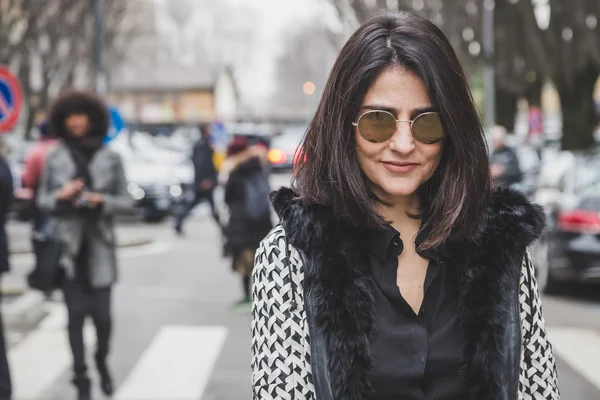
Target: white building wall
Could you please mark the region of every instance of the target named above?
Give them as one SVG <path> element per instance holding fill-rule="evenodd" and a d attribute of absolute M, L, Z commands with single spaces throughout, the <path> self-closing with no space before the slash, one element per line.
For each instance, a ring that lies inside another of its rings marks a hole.
<path fill-rule="evenodd" d="M 225 122 L 234 120 L 236 117 L 238 112 L 239 100 L 235 88 L 235 84 L 231 73 L 225 70 L 226 71 L 221 72 L 217 80 L 214 91 L 215 105 L 215 113 L 217 118 Z"/>

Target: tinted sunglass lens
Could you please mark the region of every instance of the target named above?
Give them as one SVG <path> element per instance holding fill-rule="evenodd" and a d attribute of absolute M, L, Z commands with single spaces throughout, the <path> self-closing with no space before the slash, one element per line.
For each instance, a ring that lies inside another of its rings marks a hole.
<path fill-rule="evenodd" d="M 413 123 L 412 128 L 415 139 L 423 143 L 430 144 L 439 142 L 444 138 L 445 134 L 442 122 L 439 114 L 435 113 L 428 113 L 417 116 Z"/>
<path fill-rule="evenodd" d="M 361 115 L 358 125 L 358 129 L 361 136 L 366 140 L 370 142 L 377 143 L 385 142 L 391 138 L 396 130 L 396 121 L 392 115 L 386 112 L 380 111 L 374 111 Z"/>

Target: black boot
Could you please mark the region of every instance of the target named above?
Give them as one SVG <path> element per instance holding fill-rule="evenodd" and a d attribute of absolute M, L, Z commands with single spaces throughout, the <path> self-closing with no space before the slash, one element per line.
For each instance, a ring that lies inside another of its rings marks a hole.
<path fill-rule="evenodd" d="M 78 394 L 77 399 L 80 400 L 91 400 L 91 382 L 89 378 L 85 375 L 81 375 L 74 378 L 72 382 L 76 386 Z"/>
<path fill-rule="evenodd" d="M 100 359 L 96 356 L 96 363 L 97 367 L 100 377 L 100 384 L 102 392 L 107 396 L 111 396 L 114 391 L 113 381 L 110 373 L 106 364 L 106 359 Z"/>

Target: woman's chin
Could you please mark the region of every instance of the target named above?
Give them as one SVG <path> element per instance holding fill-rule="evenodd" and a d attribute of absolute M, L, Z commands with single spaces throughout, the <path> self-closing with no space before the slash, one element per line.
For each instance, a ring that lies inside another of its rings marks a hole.
<path fill-rule="evenodd" d="M 392 200 L 394 199 L 411 197 L 417 193 L 418 186 L 411 184 L 403 184 L 405 185 L 391 186 L 385 186 L 381 187 L 381 191 L 382 191 L 381 195 L 384 199 L 388 199 Z"/>

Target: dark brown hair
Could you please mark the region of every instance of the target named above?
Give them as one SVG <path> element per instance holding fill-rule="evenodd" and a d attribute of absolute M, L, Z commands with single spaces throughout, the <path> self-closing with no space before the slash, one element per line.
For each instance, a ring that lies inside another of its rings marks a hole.
<path fill-rule="evenodd" d="M 356 118 L 367 90 L 383 70 L 391 66 L 401 66 L 409 69 L 423 80 L 434 106 L 438 107 L 447 135 L 444 144 L 440 165 L 431 179 L 420 187 L 425 218 L 421 229 L 428 232 L 428 239 L 421 244 L 422 249 L 433 248 L 449 240 L 458 240 L 471 237 L 477 233 L 483 222 L 485 208 L 491 189 L 488 152 L 480 119 L 461 65 L 447 38 L 433 23 L 415 14 L 407 13 L 385 13 L 372 18 L 357 30 L 342 49 L 333 67 L 316 113 L 309 125 L 301 147 L 306 156 L 306 161 L 298 165 L 294 175 L 293 188 L 298 194 L 300 201 L 331 206 L 337 217 L 359 228 L 371 229 L 380 228 L 386 223 L 376 209 L 376 197 L 369 188 L 367 179 L 361 171 L 358 161 L 352 123 Z"/>
<path fill-rule="evenodd" d="M 227 156 L 230 157 L 240 153 L 248 149 L 249 145 L 248 138 L 243 136 L 234 136 L 233 138 L 227 147 Z"/>
<path fill-rule="evenodd" d="M 53 102 L 50 108 L 49 117 L 49 123 L 51 132 L 59 138 L 64 138 L 69 136 L 65 124 L 66 118 L 72 115 L 79 114 L 83 114 L 87 115 L 90 121 L 91 125 L 89 134 L 98 137 L 104 137 L 108 133 L 110 122 L 108 110 L 106 105 L 102 99 L 94 93 L 70 89 L 60 92 L 58 97 Z"/>

